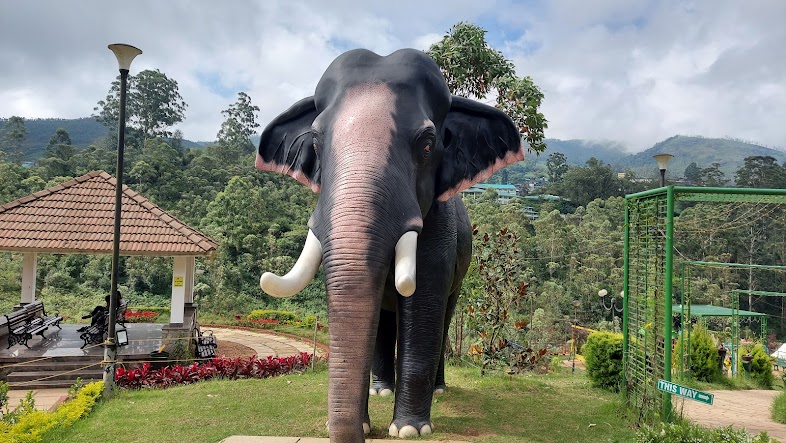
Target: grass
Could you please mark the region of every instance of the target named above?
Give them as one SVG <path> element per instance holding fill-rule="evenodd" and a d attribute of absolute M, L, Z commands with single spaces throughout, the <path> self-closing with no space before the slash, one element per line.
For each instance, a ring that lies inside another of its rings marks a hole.
<path fill-rule="evenodd" d="M 774 398 L 773 404 L 771 410 L 773 420 L 779 423 L 786 424 L 786 392 L 782 392 Z"/>
<path fill-rule="evenodd" d="M 325 437 L 327 382 L 327 371 L 323 370 L 265 380 L 214 381 L 162 390 L 120 391 L 116 397 L 97 406 L 92 414 L 76 423 L 74 427 L 49 436 L 47 442 L 91 443 L 98 441 L 149 442 L 216 442 L 230 435 L 264 435 Z M 635 431 L 625 417 L 620 396 L 592 388 L 583 373 L 509 376 L 494 374 L 481 378 L 475 368 L 448 367 L 449 392 L 435 398 L 431 416 L 437 430 L 430 440 L 458 439 L 486 443 L 519 442 L 633 442 Z M 393 397 L 371 397 L 372 438 L 385 438 L 393 410 Z"/>

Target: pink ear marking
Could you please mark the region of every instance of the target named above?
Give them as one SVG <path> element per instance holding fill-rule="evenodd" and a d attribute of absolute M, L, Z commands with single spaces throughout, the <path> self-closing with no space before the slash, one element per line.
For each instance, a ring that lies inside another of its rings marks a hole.
<path fill-rule="evenodd" d="M 523 160 L 525 156 L 525 150 L 523 145 L 517 152 L 509 152 L 502 158 L 498 158 L 494 163 L 484 170 L 478 172 L 476 175 L 469 179 L 462 180 L 453 187 L 437 197 L 437 200 L 442 202 L 446 201 L 462 191 L 469 188 L 474 184 L 480 182 L 489 178 L 497 171 L 510 164 Z"/>

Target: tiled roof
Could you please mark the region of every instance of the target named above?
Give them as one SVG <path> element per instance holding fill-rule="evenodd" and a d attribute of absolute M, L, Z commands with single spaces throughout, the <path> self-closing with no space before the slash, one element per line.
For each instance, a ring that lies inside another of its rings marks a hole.
<path fill-rule="evenodd" d="M 115 178 L 104 171 L 94 171 L 69 181 L 0 206 L 0 251 L 101 254 L 112 252 L 114 226 Z M 120 249 L 120 255 L 157 255 L 164 256 L 187 255 L 209 255 L 217 248 L 216 243 L 203 234 L 189 227 L 170 215 L 138 193 L 123 185 Z"/>

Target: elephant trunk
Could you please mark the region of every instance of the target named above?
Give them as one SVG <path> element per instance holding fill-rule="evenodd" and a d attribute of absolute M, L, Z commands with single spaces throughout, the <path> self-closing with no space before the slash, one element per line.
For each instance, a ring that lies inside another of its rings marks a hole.
<path fill-rule="evenodd" d="M 328 395 L 329 423 L 331 441 L 354 443 L 364 441 L 362 424 L 365 418 L 369 375 L 377 328 L 384 282 L 392 260 L 393 245 L 367 238 L 359 240 L 357 232 L 366 230 L 362 225 L 368 223 L 357 219 L 348 230 L 339 225 L 324 246 L 324 270 L 329 312 L 330 338 L 329 388 Z"/>

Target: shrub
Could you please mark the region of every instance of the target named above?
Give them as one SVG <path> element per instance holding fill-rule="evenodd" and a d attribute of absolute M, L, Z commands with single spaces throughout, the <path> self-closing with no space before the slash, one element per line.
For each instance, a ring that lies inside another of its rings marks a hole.
<path fill-rule="evenodd" d="M 694 326 L 690 336 L 690 365 L 689 369 L 693 378 L 700 381 L 712 382 L 718 380 L 720 374 L 717 348 L 713 339 L 707 330 L 699 325 Z M 672 361 L 675 366 L 679 364 L 679 360 L 682 354 L 682 340 L 680 339 L 675 347 L 674 354 Z"/>
<path fill-rule="evenodd" d="M 736 430 L 731 427 L 709 429 L 687 422 L 680 423 L 668 423 L 658 427 L 645 426 L 637 432 L 635 442 L 638 443 L 681 443 L 685 442 L 708 443 L 775 443 L 776 441 L 769 438 L 765 431 L 755 437 L 748 434 L 743 430 Z"/>
<path fill-rule="evenodd" d="M 250 320 L 263 319 L 276 320 L 282 323 L 286 323 L 298 320 L 297 319 L 297 314 L 293 312 L 288 311 L 274 310 L 253 310 L 246 318 Z"/>
<path fill-rule="evenodd" d="M 739 359 L 738 363 L 739 373 L 744 371 L 741 357 L 746 354 L 752 354 L 751 369 L 751 378 L 760 386 L 764 388 L 770 388 L 774 380 L 772 372 L 773 368 L 772 360 L 760 343 L 753 345 L 744 345 L 740 347 L 739 354 Z"/>
<path fill-rule="evenodd" d="M 593 386 L 608 389 L 614 391 L 618 390 L 622 380 L 623 358 L 623 335 L 607 332 L 594 332 L 588 336 L 586 343 L 583 347 L 583 353 L 588 377 L 591 379 Z"/>
<path fill-rule="evenodd" d="M 89 414 L 103 391 L 103 382 L 96 382 L 87 385 L 77 393 L 75 398 L 62 404 L 53 412 L 47 412 L 36 410 L 32 410 L 18 417 L 17 423 L 11 424 L 0 422 L 0 440 L 22 443 L 40 443 L 48 432 L 56 428 L 64 428 L 72 426 L 75 421 Z"/>
<path fill-rule="evenodd" d="M 176 385 L 189 384 L 214 378 L 234 379 L 245 378 L 265 378 L 297 372 L 305 370 L 313 358 L 313 354 L 302 353 L 298 355 L 285 357 L 269 357 L 260 359 L 256 357 L 244 358 L 233 358 L 219 357 L 204 363 L 195 363 L 185 366 L 177 365 L 164 367 L 157 370 L 150 369 L 150 364 L 146 363 L 139 367 L 128 369 L 118 366 L 115 376 L 117 386 L 121 388 L 164 388 Z"/>

